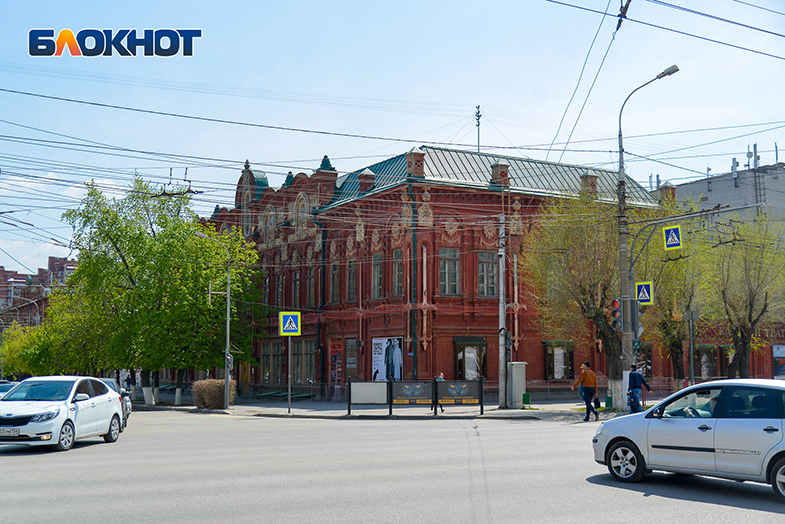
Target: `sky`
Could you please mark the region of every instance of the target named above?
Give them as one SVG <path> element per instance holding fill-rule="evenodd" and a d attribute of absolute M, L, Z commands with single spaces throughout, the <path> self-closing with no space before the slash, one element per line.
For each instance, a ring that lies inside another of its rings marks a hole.
<path fill-rule="evenodd" d="M 33 274 L 52 256 L 79 256 L 70 246 L 71 228 L 60 219 L 64 210 L 78 208 L 87 181 L 93 180 L 108 196 L 121 198 L 135 174 L 154 184 L 191 184 L 195 212 L 208 217 L 216 205 L 232 207 L 235 187 L 246 158 L 255 172 L 265 171 L 271 186 L 280 187 L 288 171 L 312 173 L 326 154 L 339 173 L 347 173 L 424 144 L 477 150 L 476 106 L 480 106 L 479 148 L 485 152 L 618 170 L 619 113 L 626 96 L 675 63 L 680 72 L 656 81 L 635 93 L 623 108 L 622 126 L 627 174 L 646 187 L 657 177 L 675 184 L 730 171 L 734 156 L 742 168 L 756 143 L 761 165 L 775 164 L 777 139 L 785 149 L 785 0 L 632 0 L 617 32 L 620 0 L 531 0 L 351 2 L 255 1 L 19 2 L 0 0 L 0 267 Z M 194 39 L 192 56 L 133 56 L 36 56 L 29 56 L 30 29 L 79 30 L 164 29 L 201 29 L 202 36 Z"/>

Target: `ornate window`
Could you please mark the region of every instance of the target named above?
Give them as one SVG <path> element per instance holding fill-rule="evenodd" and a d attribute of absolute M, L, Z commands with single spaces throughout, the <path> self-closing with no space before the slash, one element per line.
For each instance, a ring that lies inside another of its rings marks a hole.
<path fill-rule="evenodd" d="M 253 226 L 252 215 L 250 208 L 250 203 L 252 199 L 252 194 L 250 190 L 246 190 L 242 196 L 241 223 L 243 236 L 246 237 L 250 236 L 253 232 L 252 230 Z"/>
<path fill-rule="evenodd" d="M 382 297 L 383 288 L 382 253 L 376 253 L 372 255 L 372 285 L 371 283 L 372 298 L 376 299 Z"/>
<path fill-rule="evenodd" d="M 497 296 L 497 256 L 492 252 L 478 252 L 478 290 L 480 296 Z"/>
<path fill-rule="evenodd" d="M 305 238 L 307 231 L 307 224 L 309 213 L 308 197 L 302 193 L 298 196 L 296 203 L 295 202 L 294 215 L 295 231 L 297 238 Z"/>
<path fill-rule="evenodd" d="M 458 249 L 448 248 L 440 248 L 439 277 L 440 294 L 445 295 L 458 295 L 460 292 L 460 253 Z"/>
<path fill-rule="evenodd" d="M 268 206 L 265 212 L 264 242 L 264 243 L 268 244 L 272 244 L 274 239 L 276 225 L 275 218 L 275 212 L 273 206 Z"/>
<path fill-rule="evenodd" d="M 392 271 L 393 295 L 398 296 L 403 295 L 403 264 L 402 249 L 394 249 L 393 254 Z"/>

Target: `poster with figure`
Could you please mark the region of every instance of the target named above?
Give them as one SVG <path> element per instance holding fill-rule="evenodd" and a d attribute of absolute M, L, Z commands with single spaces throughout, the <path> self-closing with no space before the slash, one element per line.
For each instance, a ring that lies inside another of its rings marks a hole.
<path fill-rule="evenodd" d="M 779 379 L 785 379 L 785 346 L 781 345 L 773 345 L 773 357 L 774 363 L 773 368 L 773 374 L 774 378 Z"/>
<path fill-rule="evenodd" d="M 380 381 L 384 381 L 389 378 L 393 380 L 401 380 L 403 363 L 402 355 L 403 341 L 402 337 L 396 337 L 392 338 L 374 338 L 372 341 L 372 375 L 371 380 Z"/>

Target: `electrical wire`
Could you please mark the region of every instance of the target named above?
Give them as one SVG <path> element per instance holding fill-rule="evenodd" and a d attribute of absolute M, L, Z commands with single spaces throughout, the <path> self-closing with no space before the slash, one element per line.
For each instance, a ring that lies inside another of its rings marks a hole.
<path fill-rule="evenodd" d="M 779 37 L 785 38 L 785 35 L 746 24 L 723 18 L 684 7 L 668 3 L 661 0 L 645 0 L 651 3 L 678 10 L 684 12 L 708 18 L 713 20 L 725 22 L 734 25 Z"/>
<path fill-rule="evenodd" d="M 780 60 L 785 60 L 785 57 L 749 48 L 694 34 L 634 19 L 625 17 L 624 20 L 682 35 L 717 44 L 773 58 Z M 597 10 L 571 4 L 557 0 L 545 0 L 548 2 L 585 11 L 604 15 L 605 16 L 614 16 Z"/>

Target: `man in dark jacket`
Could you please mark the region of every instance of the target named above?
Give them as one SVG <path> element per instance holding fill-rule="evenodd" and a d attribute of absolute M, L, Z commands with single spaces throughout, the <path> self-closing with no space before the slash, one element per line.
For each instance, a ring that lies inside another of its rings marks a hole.
<path fill-rule="evenodd" d="M 642 412 L 641 401 L 642 386 L 645 386 L 648 392 L 651 393 L 651 389 L 644 377 L 643 374 L 638 371 L 636 364 L 632 364 L 629 378 L 628 393 L 630 394 L 631 410 L 634 413 Z"/>

